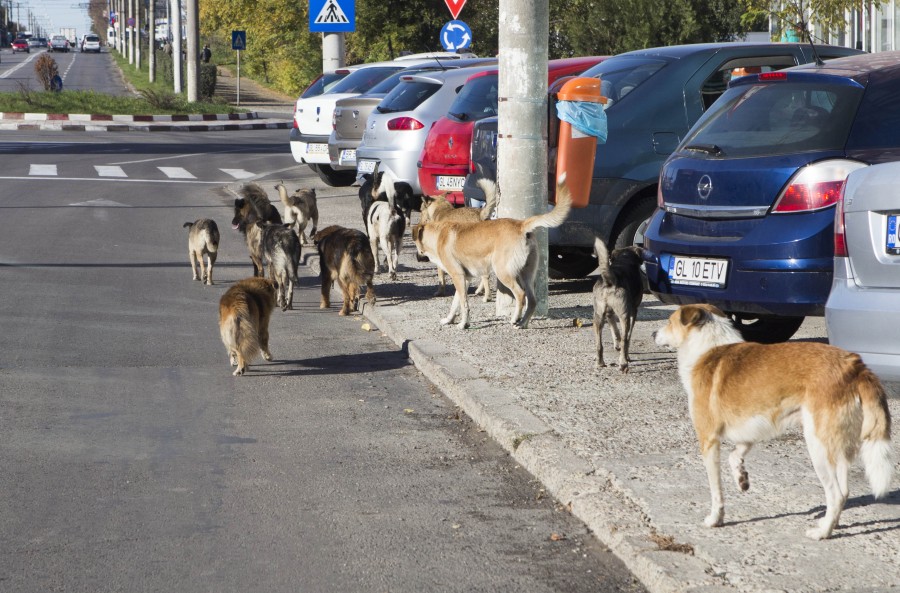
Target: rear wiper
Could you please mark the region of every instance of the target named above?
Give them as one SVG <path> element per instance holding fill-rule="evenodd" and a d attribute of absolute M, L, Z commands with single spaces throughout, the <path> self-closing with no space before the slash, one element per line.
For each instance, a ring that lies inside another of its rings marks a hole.
<path fill-rule="evenodd" d="M 724 151 L 718 146 L 714 144 L 695 144 L 693 145 L 689 145 L 685 147 L 685 150 L 690 150 L 702 152 L 715 156 L 724 156 Z"/>
<path fill-rule="evenodd" d="M 456 113 L 450 112 L 447 114 L 461 121 L 464 121 L 468 119 L 468 114 L 464 113 Z"/>
<path fill-rule="evenodd" d="M 396 110 L 390 108 L 378 106 L 376 109 L 379 113 L 387 113 L 396 112 Z"/>

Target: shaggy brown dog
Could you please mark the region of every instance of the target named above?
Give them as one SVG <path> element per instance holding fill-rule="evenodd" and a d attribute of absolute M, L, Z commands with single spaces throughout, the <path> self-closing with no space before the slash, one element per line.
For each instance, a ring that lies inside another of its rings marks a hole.
<path fill-rule="evenodd" d="M 220 300 L 219 309 L 219 325 L 221 338 L 228 354 L 231 366 L 238 366 L 233 375 L 238 376 L 243 375 L 249 364 L 261 351 L 266 361 L 272 359 L 268 344 L 269 336 L 269 321 L 275 305 L 275 288 L 272 282 L 266 279 L 253 277 L 239 281 L 227 290 Z"/>
<path fill-rule="evenodd" d="M 287 224 L 297 225 L 297 233 L 303 244 L 310 244 L 317 230 L 319 216 L 315 189 L 297 189 L 294 193 L 289 195 L 282 181 L 274 187 L 278 192 L 285 209 L 284 218 Z M 311 227 L 307 236 L 306 229 L 311 222 Z"/>
<path fill-rule="evenodd" d="M 366 234 L 360 231 L 333 225 L 318 232 L 314 238 L 320 258 L 321 296 L 321 308 L 330 308 L 330 292 L 333 282 L 337 283 L 342 292 L 343 304 L 339 314 L 343 316 L 358 309 L 361 285 L 366 285 L 366 300 L 373 305 L 376 299 L 373 283 L 375 263 Z"/>
<path fill-rule="evenodd" d="M 281 224 L 282 220 L 277 208 L 270 202 L 264 189 L 256 183 L 250 183 L 241 188 L 240 192 L 243 198 L 237 198 L 234 203 L 234 216 L 232 222 L 232 228 L 241 232 L 245 236 L 254 268 L 254 276 L 265 277 L 263 256 L 258 247 L 259 241 L 251 238 L 249 232 L 253 227 L 256 221 L 270 222 Z"/>
<path fill-rule="evenodd" d="M 207 285 L 213 285 L 213 267 L 216 260 L 220 237 L 218 228 L 214 220 L 202 218 L 192 222 L 187 222 L 182 226 L 189 229 L 189 257 L 193 273 L 193 280 L 205 281 Z M 208 260 L 208 266 L 204 266 L 204 255 Z"/>

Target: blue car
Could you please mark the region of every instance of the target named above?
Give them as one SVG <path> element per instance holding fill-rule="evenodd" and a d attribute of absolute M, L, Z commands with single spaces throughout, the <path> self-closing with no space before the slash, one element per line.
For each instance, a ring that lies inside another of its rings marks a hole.
<path fill-rule="evenodd" d="M 660 175 L 658 206 L 645 235 L 645 246 L 652 254 L 646 268 L 651 289 L 665 304 L 712 303 L 731 315 L 748 340 L 770 342 L 787 340 L 795 333 L 806 316 L 823 316 L 833 277 L 835 204 L 840 200 L 847 176 L 854 170 L 876 163 L 900 160 L 900 51 L 836 59 L 822 64 L 809 64 L 775 72 L 751 74 L 733 80 L 724 95 L 700 118 L 664 165 Z"/>

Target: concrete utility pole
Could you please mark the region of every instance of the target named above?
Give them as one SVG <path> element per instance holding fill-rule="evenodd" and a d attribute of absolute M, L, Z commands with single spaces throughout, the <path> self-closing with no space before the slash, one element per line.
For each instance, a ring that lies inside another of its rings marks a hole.
<path fill-rule="evenodd" d="M 498 185 L 502 194 L 498 212 L 500 216 L 522 219 L 547 211 L 547 90 L 549 13 L 548 0 L 499 0 L 499 32 Z M 540 255 L 538 271 L 535 282 L 536 314 L 546 315 L 548 308 L 548 236 L 545 228 L 536 231 Z"/>
<path fill-rule="evenodd" d="M 135 13 L 135 0 L 127 0 L 127 14 L 128 20 L 126 20 L 126 30 L 128 33 L 128 48 L 129 64 L 132 65 L 135 63 L 135 34 L 133 25 L 128 25 L 133 21 Z"/>
<path fill-rule="evenodd" d="M 170 33 L 173 37 L 173 51 L 172 55 L 173 61 L 174 93 L 179 94 L 183 93 L 182 76 L 182 37 L 181 0 L 172 0 L 172 18 L 169 24 Z"/>
<path fill-rule="evenodd" d="M 345 66 L 345 33 L 323 33 L 323 43 L 322 47 L 323 53 L 323 72 L 331 71 Z"/>
<path fill-rule="evenodd" d="M 156 79 L 156 18 L 156 0 L 150 0 L 148 11 L 148 28 L 149 32 L 148 59 L 149 82 L 154 83 Z"/>
<path fill-rule="evenodd" d="M 133 35 L 135 39 L 135 69 L 139 71 L 141 68 L 141 26 L 142 21 L 141 16 L 145 0 L 134 0 L 135 6 L 134 16 L 135 22 Z"/>
<path fill-rule="evenodd" d="M 199 0 L 186 0 L 187 4 L 187 24 L 186 28 L 187 42 L 186 64 L 187 98 L 188 102 L 198 102 L 199 93 Z"/>

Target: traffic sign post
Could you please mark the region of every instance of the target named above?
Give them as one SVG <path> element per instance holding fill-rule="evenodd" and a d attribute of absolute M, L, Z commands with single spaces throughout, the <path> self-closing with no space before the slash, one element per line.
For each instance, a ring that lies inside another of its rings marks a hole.
<path fill-rule="evenodd" d="M 241 50 L 246 49 L 246 31 L 240 30 L 232 30 L 232 49 L 237 51 L 236 80 L 236 106 L 240 106 L 240 60 Z"/>
<path fill-rule="evenodd" d="M 472 42 L 472 31 L 465 22 L 457 20 L 453 20 L 446 23 L 443 27 L 440 34 L 440 41 L 445 50 L 452 51 L 468 48 Z"/>

